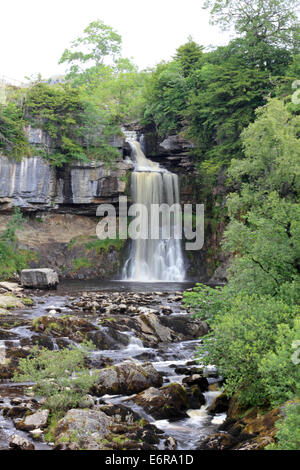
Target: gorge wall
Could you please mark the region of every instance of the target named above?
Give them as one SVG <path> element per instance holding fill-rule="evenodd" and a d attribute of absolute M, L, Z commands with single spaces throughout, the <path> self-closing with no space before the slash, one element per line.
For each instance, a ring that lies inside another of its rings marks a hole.
<path fill-rule="evenodd" d="M 110 169 L 102 161 L 77 162 L 57 168 L 52 166 L 41 155 L 16 161 L 0 155 L 0 231 L 3 230 L 14 207 L 19 207 L 25 216 L 24 226 L 18 232 L 20 248 L 31 251 L 35 254 L 30 267 L 48 266 L 56 269 L 62 278 L 80 279 L 95 278 L 109 279 L 119 277 L 128 246 L 121 241 L 109 246 L 100 244 L 96 237 L 96 210 L 98 205 L 105 203 L 114 204 L 117 210 L 119 196 L 130 195 L 130 178 L 133 166 L 129 158 L 130 149 L 124 137 L 115 137 L 110 144 L 119 151 L 119 158 Z M 181 204 L 207 203 L 199 199 L 201 182 L 193 161 L 192 144 L 177 134 L 161 141 L 154 132 L 141 129 L 137 124 L 127 128 L 136 131 L 141 140 L 145 155 L 179 176 Z M 187 276 L 204 282 L 212 276 L 219 262 L 219 240 L 223 227 L 215 226 L 215 233 L 208 231 L 203 250 L 195 252 L 186 252 Z M 30 143 L 38 150 L 46 147 L 50 148 L 55 145 L 41 129 L 28 128 L 27 132 Z M 216 199 L 224 199 L 222 180 L 217 188 L 211 188 L 216 194 Z M 208 221 L 211 214 L 206 212 L 205 216 Z"/>

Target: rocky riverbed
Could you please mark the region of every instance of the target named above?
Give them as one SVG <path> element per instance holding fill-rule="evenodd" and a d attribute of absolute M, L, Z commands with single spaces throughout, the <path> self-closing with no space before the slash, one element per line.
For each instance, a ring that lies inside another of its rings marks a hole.
<path fill-rule="evenodd" d="M 0 293 L 3 297 L 14 296 L 19 302 L 13 307 L 1 310 L 0 321 L 0 449 L 7 449 L 147 449 L 197 449 L 211 434 L 215 433 L 226 417 L 226 407 L 217 407 L 211 414 L 209 408 L 221 392 L 221 379 L 213 366 L 205 369 L 194 360 L 195 350 L 201 346 L 201 337 L 208 332 L 208 325 L 203 321 L 191 317 L 182 303 L 182 293 L 184 286 L 173 286 L 173 291 L 163 289 L 152 292 L 139 292 L 137 286 L 132 290 L 119 289 L 116 284 L 104 289 L 81 285 L 85 290 L 79 290 L 77 284 L 76 289 L 68 287 L 65 291 L 51 292 L 14 290 L 9 292 L 4 288 Z M 54 428 L 52 443 L 44 439 L 49 432 L 49 412 L 45 408 L 42 397 L 34 396 L 31 383 L 19 384 L 11 381 L 20 358 L 27 357 L 33 346 L 38 345 L 51 350 L 59 350 L 74 345 L 79 345 L 86 340 L 93 342 L 93 350 L 89 356 L 87 366 L 98 374 L 97 382 L 76 409 L 70 409 Z M 33 305 L 24 305 L 29 303 L 28 296 L 32 299 Z"/>

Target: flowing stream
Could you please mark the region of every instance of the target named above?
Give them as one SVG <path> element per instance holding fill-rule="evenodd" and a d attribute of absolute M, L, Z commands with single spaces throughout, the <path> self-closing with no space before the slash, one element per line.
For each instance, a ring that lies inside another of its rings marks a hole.
<path fill-rule="evenodd" d="M 130 253 L 123 270 L 123 280 L 151 282 L 156 281 L 176 282 L 185 280 L 184 258 L 180 239 L 175 238 L 176 230 L 180 227 L 181 217 L 178 176 L 162 168 L 157 164 L 146 158 L 138 141 L 130 142 L 132 150 L 132 155 L 135 162 L 135 170 L 132 174 L 131 181 L 131 190 L 133 203 L 143 205 L 144 210 L 140 212 L 141 230 L 146 230 L 146 234 L 141 236 L 136 240 L 132 240 Z M 157 219 L 151 208 L 161 206 L 161 216 Z M 150 230 L 157 227 L 157 235 L 150 237 Z M 166 236 L 164 231 L 168 226 L 170 231 Z M 168 217 L 171 206 L 174 212 Z"/>
<path fill-rule="evenodd" d="M 112 365 L 129 359 L 142 363 L 150 361 L 155 369 L 162 373 L 164 384 L 172 382 L 182 383 L 184 376 L 177 370 L 183 367 L 187 369 L 195 367 L 194 353 L 197 347 L 201 346 L 201 340 L 196 339 L 185 341 L 162 343 L 157 347 L 146 347 L 133 330 L 124 331 L 120 330 L 120 334 L 130 338 L 122 347 L 118 342 L 108 350 L 95 350 L 92 354 L 95 361 L 110 359 Z M 161 430 L 165 432 L 165 436 L 172 436 L 177 442 L 178 448 L 183 450 L 196 449 L 201 442 L 209 435 L 215 432 L 225 418 L 225 414 L 211 416 L 206 410 L 213 400 L 220 392 L 216 392 L 212 389 L 204 394 L 206 402 L 201 408 L 187 410 L 187 418 L 176 420 L 155 420 L 144 410 L 130 400 L 130 396 L 103 396 L 102 400 L 108 403 L 122 403 L 140 414 Z M 9 329 L 9 340 L 0 340 L 0 348 L 5 349 L 10 344 L 18 348 L 29 341 L 34 333 L 30 327 L 32 319 L 45 315 L 57 316 L 68 315 L 80 315 L 92 321 L 91 313 L 86 317 L 83 312 L 72 310 L 72 302 L 78 298 L 79 292 L 79 281 L 69 282 L 60 286 L 56 294 L 46 293 L 34 298 L 35 306 L 15 313 L 15 318 L 19 320 L 20 325 Z M 82 295 L 86 292 L 95 292 L 105 295 L 118 296 L 120 292 L 125 292 L 126 284 L 129 288 L 130 296 L 136 296 L 135 292 L 139 292 L 139 299 L 150 298 L 158 306 L 170 309 L 169 318 L 181 318 L 189 315 L 184 309 L 180 301 L 174 301 L 179 294 L 190 285 L 186 283 L 170 283 L 166 289 L 166 284 L 155 283 L 156 291 L 152 288 L 147 291 L 142 291 L 139 283 L 124 283 L 106 282 L 104 286 L 99 282 L 86 282 L 80 284 Z M 14 433 L 20 434 L 30 440 L 30 436 L 26 433 L 16 430 L 12 420 L 2 415 L 1 407 L 10 406 L 10 400 L 16 397 L 26 397 L 28 384 L 15 384 L 8 380 L 1 380 L 0 385 L 0 449 L 7 449 L 10 437 Z M 208 371 L 208 380 L 211 385 L 220 380 L 212 366 Z M 46 444 L 34 442 L 36 448 L 41 449 L 50 448 Z M 52 337 L 53 349 L 58 349 L 56 339 Z M 67 344 L 68 338 L 61 338 Z M 100 327 L 104 331 L 107 327 Z M 95 322 L 98 326 L 99 331 L 99 323 Z"/>

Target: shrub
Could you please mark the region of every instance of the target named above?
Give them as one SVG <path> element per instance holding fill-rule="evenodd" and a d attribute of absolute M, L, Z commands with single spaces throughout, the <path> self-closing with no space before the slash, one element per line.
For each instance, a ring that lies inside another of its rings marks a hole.
<path fill-rule="evenodd" d="M 284 417 L 275 424 L 277 429 L 276 438 L 277 442 L 266 447 L 267 450 L 299 450 L 300 446 L 300 402 L 291 404 L 286 408 Z"/>
<path fill-rule="evenodd" d="M 92 374 L 85 367 L 84 363 L 89 351 L 93 347 L 92 343 L 82 343 L 80 347 L 67 348 L 57 351 L 50 351 L 44 348 L 39 349 L 38 346 L 34 347 L 28 357 L 20 359 L 19 370 L 14 376 L 14 381 L 19 382 L 24 382 L 29 381 L 35 383 L 34 390 L 36 394 L 46 398 L 45 406 L 50 409 L 51 412 L 57 416 L 69 409 L 77 406 L 82 398 L 89 390 L 96 380 L 96 376 Z"/>
<path fill-rule="evenodd" d="M 213 333 L 204 339 L 204 347 L 209 355 L 201 359 L 206 363 L 214 363 L 226 379 L 226 392 L 230 395 L 238 391 L 240 400 L 244 404 L 253 406 L 265 404 L 273 400 L 278 400 L 280 389 L 282 399 L 288 399 L 294 392 L 294 382 L 296 378 L 296 370 L 292 379 L 285 375 L 278 370 L 278 375 L 273 374 L 273 367 L 270 354 L 278 352 L 278 339 L 288 331 L 292 330 L 295 317 L 299 312 L 299 307 L 295 305 L 287 305 L 283 300 L 269 296 L 250 295 L 242 293 L 236 294 L 227 287 L 222 290 L 217 289 L 214 294 L 210 288 L 201 289 L 198 285 L 199 290 L 186 298 L 202 307 L 198 316 L 208 315 Z M 261 366 L 264 355 L 267 359 Z M 286 357 L 287 351 L 281 352 Z M 289 367 L 293 370 L 293 362 Z"/>

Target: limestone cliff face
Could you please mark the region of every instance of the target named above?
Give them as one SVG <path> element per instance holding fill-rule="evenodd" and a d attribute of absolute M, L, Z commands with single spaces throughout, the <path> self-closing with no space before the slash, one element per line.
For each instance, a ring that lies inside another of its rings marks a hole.
<path fill-rule="evenodd" d="M 46 160 L 38 155 L 31 158 L 24 158 L 20 161 L 15 161 L 4 156 L 0 155 L 0 212 L 11 212 L 14 206 L 20 207 L 23 212 L 48 211 L 81 213 L 95 215 L 96 206 L 101 203 L 114 203 L 118 201 L 118 197 L 124 194 L 126 187 L 126 174 L 132 170 L 133 165 L 122 160 L 124 140 L 117 138 L 111 143 L 119 150 L 120 158 L 110 170 L 101 161 L 87 162 L 75 162 L 71 165 L 65 165 L 60 168 L 55 168 Z M 40 129 L 27 129 L 30 142 L 38 148 L 54 145 Z"/>

